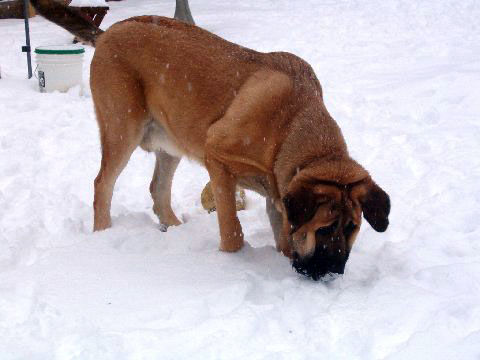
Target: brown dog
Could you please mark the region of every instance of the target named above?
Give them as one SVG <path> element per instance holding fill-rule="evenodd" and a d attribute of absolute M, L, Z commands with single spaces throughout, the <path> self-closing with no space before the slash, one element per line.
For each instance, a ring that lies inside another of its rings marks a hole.
<path fill-rule="evenodd" d="M 329 272 L 342 273 L 350 251 L 360 226 L 361 213 L 376 231 L 386 231 L 390 204 L 388 195 L 372 181 L 368 173 L 349 156 L 341 131 L 324 106 L 321 87 L 311 67 L 303 60 L 289 53 L 260 53 L 226 41 L 200 28 L 162 17 L 145 16 L 132 18 L 114 25 L 98 38 L 91 66 L 91 89 L 98 121 L 102 146 L 101 170 L 95 180 L 94 231 L 111 227 L 110 206 L 115 182 L 137 146 L 155 152 L 157 161 L 150 189 L 154 203 L 153 208 L 161 223 L 168 226 L 181 224 L 170 207 L 172 178 L 181 156 L 187 156 L 205 165 L 209 173 L 216 202 L 220 234 L 220 250 L 232 252 L 241 249 L 244 243 L 242 229 L 236 214 L 235 191 L 237 183 L 267 197 L 267 209 L 278 249 L 291 258 L 297 270 L 316 279 Z"/>
<path fill-rule="evenodd" d="M 361 212 L 376 231 L 386 231 L 390 204 L 388 195 L 373 182 L 366 171 L 349 157 L 342 133 L 323 105 L 321 87 L 310 66 L 298 57 L 287 53 L 262 54 L 230 43 L 197 27 L 160 17 L 138 17 L 116 24 L 103 35 L 101 30 L 87 23 L 79 12 L 51 0 L 30 0 L 39 13 L 85 41 L 98 44 L 91 68 L 91 85 L 102 141 L 102 165 L 95 182 L 95 209 L 94 230 L 110 227 L 110 206 L 114 184 L 134 149 L 139 145 L 149 151 L 155 151 L 157 160 L 150 189 L 154 200 L 154 210 L 163 225 L 181 224 L 171 209 L 170 196 L 173 174 L 181 156 L 185 155 L 205 164 L 209 172 L 218 211 L 222 251 L 236 251 L 243 246 L 243 236 L 235 208 L 235 184 L 239 183 L 266 196 L 266 205 L 278 249 L 291 258 L 297 271 L 317 279 L 329 272 L 342 273 L 361 223 Z"/>

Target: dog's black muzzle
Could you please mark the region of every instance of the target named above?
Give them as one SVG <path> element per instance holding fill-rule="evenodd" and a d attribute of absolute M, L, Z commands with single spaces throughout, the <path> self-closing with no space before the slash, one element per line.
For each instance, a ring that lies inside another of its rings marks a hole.
<path fill-rule="evenodd" d="M 294 257 L 292 265 L 298 273 L 310 277 L 316 281 L 323 278 L 328 274 L 343 274 L 349 254 L 333 253 L 333 254 L 317 247 L 315 250 L 314 254 L 304 258 L 301 258 L 298 254 L 294 253 Z"/>

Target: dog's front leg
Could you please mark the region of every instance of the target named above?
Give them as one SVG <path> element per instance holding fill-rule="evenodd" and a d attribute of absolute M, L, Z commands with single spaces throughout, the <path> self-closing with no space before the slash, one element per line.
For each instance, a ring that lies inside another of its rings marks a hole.
<path fill-rule="evenodd" d="M 285 216 L 283 214 L 283 220 L 282 229 L 280 233 L 278 242 L 277 243 L 277 249 L 281 252 L 287 257 L 291 259 L 292 259 L 292 248 L 290 230 L 291 229 L 289 224 Z"/>
<path fill-rule="evenodd" d="M 209 173 L 216 205 L 217 214 L 220 232 L 220 250 L 230 252 L 235 252 L 242 248 L 244 242 L 242 229 L 237 215 L 235 198 L 236 180 L 234 176 L 230 173 L 224 164 L 207 153 L 206 156 L 206 167 Z"/>
<path fill-rule="evenodd" d="M 286 256 L 290 258 L 292 257 L 291 242 L 291 237 L 289 231 L 290 231 L 290 227 L 287 220 L 285 215 L 281 210 L 281 205 L 278 205 L 278 200 L 266 197 L 266 210 L 272 229 L 274 236 L 277 251 L 282 252 Z"/>

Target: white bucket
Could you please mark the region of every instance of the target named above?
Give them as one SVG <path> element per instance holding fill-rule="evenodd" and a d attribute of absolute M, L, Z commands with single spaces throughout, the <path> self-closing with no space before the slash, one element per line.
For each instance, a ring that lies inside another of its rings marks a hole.
<path fill-rule="evenodd" d="M 35 48 L 37 67 L 36 72 L 38 79 L 40 92 L 51 92 L 56 90 L 63 92 L 76 85 L 82 85 L 82 69 L 84 48 L 76 45 L 66 45 L 64 46 L 43 46 Z"/>

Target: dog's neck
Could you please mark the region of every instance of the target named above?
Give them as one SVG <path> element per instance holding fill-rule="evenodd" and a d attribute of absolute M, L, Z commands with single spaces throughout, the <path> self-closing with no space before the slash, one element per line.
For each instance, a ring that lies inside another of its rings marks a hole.
<path fill-rule="evenodd" d="M 352 166 L 359 165 L 350 159 L 344 139 L 339 127 L 336 123 L 330 116 L 322 103 L 321 103 L 299 112 L 292 121 L 290 127 L 288 134 L 277 155 L 274 168 L 274 172 L 280 197 L 285 196 L 289 184 L 295 175 L 307 168 L 316 167 L 317 169 L 324 167 L 326 171 L 329 175 L 337 173 L 340 181 L 343 176 L 342 164 L 349 164 L 353 162 Z M 336 171 L 334 167 L 340 167 Z"/>

